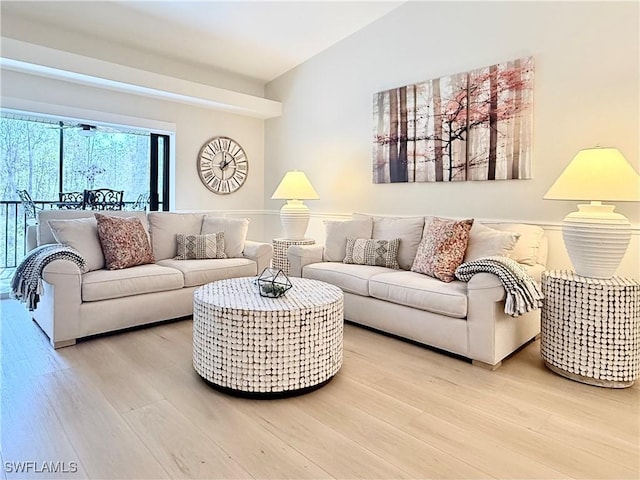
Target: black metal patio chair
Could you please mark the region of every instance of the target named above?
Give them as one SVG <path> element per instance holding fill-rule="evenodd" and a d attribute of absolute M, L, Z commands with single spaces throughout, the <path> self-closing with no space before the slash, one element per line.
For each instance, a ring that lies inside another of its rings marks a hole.
<path fill-rule="evenodd" d="M 122 210 L 124 206 L 123 198 L 124 194 L 124 191 L 105 188 L 100 189 L 84 190 L 83 205 L 83 209 L 96 210 Z"/>
<path fill-rule="evenodd" d="M 16 192 L 20 198 L 23 209 L 27 220 L 37 221 L 37 212 L 43 208 L 36 206 L 27 190 L 23 189 L 17 189 Z"/>
<path fill-rule="evenodd" d="M 59 202 L 58 207 L 61 209 L 82 209 L 84 201 L 84 192 L 78 191 L 74 192 L 59 192 Z"/>
<path fill-rule="evenodd" d="M 131 207 L 131 210 L 146 210 L 149 206 L 150 197 L 150 193 L 146 192 L 139 195 L 135 202 Z"/>

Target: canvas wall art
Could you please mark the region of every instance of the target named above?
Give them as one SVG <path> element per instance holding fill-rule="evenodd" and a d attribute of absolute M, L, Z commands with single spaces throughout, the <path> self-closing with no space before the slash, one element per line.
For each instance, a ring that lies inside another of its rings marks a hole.
<path fill-rule="evenodd" d="M 374 95 L 373 178 L 374 183 L 456 181 L 474 180 L 525 179 L 531 178 L 531 159 L 534 61 L 532 56 L 381 92 Z"/>

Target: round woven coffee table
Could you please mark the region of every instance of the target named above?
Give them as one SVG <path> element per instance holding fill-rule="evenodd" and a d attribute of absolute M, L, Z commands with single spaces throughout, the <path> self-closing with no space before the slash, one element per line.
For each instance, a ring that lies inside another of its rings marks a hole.
<path fill-rule="evenodd" d="M 324 282 L 299 278 L 290 278 L 293 286 L 286 294 L 278 298 L 260 297 L 254 276 L 217 281 L 200 287 L 194 293 L 193 326 L 193 365 L 198 374 L 216 388 L 235 395 L 254 397 L 280 397 L 302 394 L 324 385 L 337 373 L 342 364 L 343 342 L 343 293 L 339 288 Z"/>

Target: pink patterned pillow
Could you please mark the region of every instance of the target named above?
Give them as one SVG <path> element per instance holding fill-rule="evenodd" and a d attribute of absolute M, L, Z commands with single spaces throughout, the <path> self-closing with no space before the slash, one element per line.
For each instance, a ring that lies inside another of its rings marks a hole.
<path fill-rule="evenodd" d="M 154 256 L 150 246 L 148 235 L 139 219 L 134 217 L 125 218 L 121 217 L 116 217 L 95 213 L 100 241 L 105 259 L 106 268 L 110 270 L 120 269 L 155 262 Z"/>
<path fill-rule="evenodd" d="M 411 271 L 428 275 L 439 279 L 445 282 L 452 282 L 455 278 L 454 273 L 457 267 L 463 262 L 468 242 L 469 232 L 473 223 L 473 219 L 459 221 L 431 216 L 431 220 L 427 219 L 422 239 L 412 266 Z"/>

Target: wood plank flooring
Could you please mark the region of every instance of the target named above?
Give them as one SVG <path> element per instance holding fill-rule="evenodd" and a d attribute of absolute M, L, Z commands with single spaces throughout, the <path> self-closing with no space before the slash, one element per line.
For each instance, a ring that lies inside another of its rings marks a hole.
<path fill-rule="evenodd" d="M 635 479 L 640 478 L 640 387 L 618 390 L 588 386 L 562 378 L 545 368 L 539 354 L 539 342 L 534 342 L 504 362 L 495 373 L 429 350 L 350 325 L 345 328 L 344 366 L 330 384 L 310 394 L 289 399 L 262 401 L 233 398 L 213 390 L 196 375 L 191 364 L 191 321 L 182 321 L 90 340 L 55 351 L 21 304 L 11 300 L 0 301 L 1 410 L 0 479 L 34 478 L 151 479 L 171 478 L 278 479 L 399 479 L 403 478 L 474 479 Z M 29 471 L 17 472 L 18 462 L 33 462 Z M 42 472 L 44 464 L 56 466 L 67 471 Z"/>

